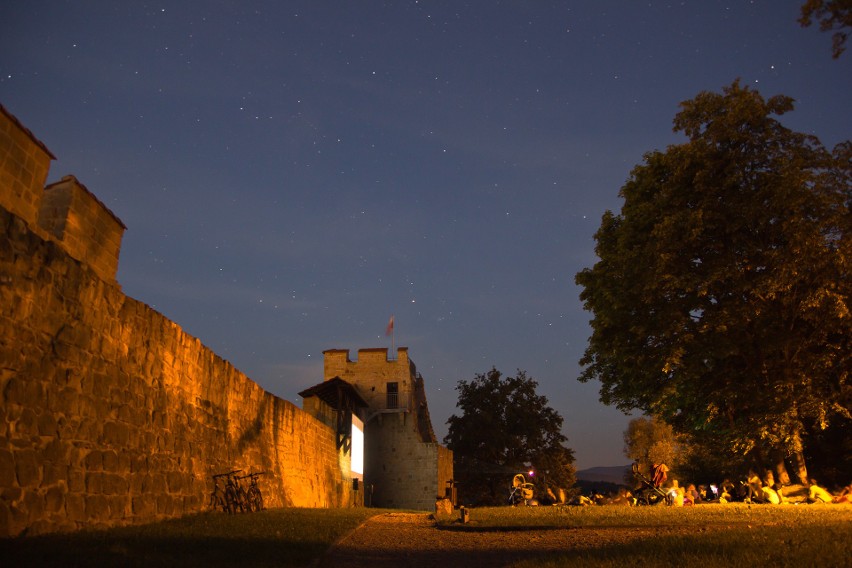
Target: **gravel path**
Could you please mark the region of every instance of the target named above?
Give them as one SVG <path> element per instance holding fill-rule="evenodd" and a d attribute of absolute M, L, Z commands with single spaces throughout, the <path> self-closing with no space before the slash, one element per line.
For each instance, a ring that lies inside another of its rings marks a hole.
<path fill-rule="evenodd" d="M 484 567 L 495 568 L 508 565 L 516 561 L 559 552 L 597 548 L 628 543 L 637 539 L 678 532 L 683 529 L 608 528 L 584 528 L 501 531 L 475 531 L 444 529 L 438 528 L 428 514 L 390 513 L 373 517 L 335 544 L 318 563 L 318 568 L 475 568 Z"/>

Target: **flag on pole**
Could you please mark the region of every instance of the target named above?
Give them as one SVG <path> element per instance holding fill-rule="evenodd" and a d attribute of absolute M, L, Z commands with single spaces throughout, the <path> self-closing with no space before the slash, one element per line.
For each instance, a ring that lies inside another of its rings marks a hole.
<path fill-rule="evenodd" d="M 394 316 L 392 315 L 389 320 L 386 330 L 386 336 L 390 336 L 393 334 L 394 328 Z"/>

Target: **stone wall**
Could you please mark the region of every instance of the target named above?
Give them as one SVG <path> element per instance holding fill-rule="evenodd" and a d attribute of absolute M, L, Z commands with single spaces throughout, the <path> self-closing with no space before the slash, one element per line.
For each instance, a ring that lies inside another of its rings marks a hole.
<path fill-rule="evenodd" d="M 365 490 L 370 492 L 371 503 L 375 506 L 419 510 L 434 510 L 436 498 L 444 496 L 446 484 L 453 477 L 452 452 L 436 442 L 424 443 L 417 439 L 416 415 L 404 413 L 380 414 L 365 426 L 365 452 L 367 468 L 365 472 Z"/>
<path fill-rule="evenodd" d="M 124 225 L 72 176 L 43 192 L 51 152 L 0 105 L 0 537 L 153 521 L 205 510 L 213 482 L 210 475 L 231 469 L 267 472 L 259 481 L 266 506 L 340 507 L 358 504 L 362 493 L 353 491 L 348 456 L 336 449 L 334 430 L 291 404 L 268 393 L 175 324 L 145 304 L 124 295 L 114 278 Z"/>
<path fill-rule="evenodd" d="M 0 536 L 150 521 L 203 510 L 212 487 L 211 475 L 232 468 L 268 472 L 260 481 L 267 506 L 335 507 L 352 505 L 357 497 L 342 472 L 349 472 L 348 457 L 337 452 L 333 430 L 288 402 L 272 396 L 171 321 L 144 304 L 123 295 L 117 285 L 101 280 L 90 268 L 68 256 L 58 245 L 31 232 L 20 218 L 0 208 L 0 366 Z"/>

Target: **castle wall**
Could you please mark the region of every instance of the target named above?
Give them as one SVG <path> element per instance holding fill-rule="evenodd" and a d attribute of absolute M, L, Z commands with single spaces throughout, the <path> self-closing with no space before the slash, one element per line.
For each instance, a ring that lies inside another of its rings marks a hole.
<path fill-rule="evenodd" d="M 234 468 L 269 472 L 259 480 L 267 506 L 337 507 L 353 504 L 351 482 L 341 472 L 349 472 L 348 457 L 335 450 L 334 430 L 289 403 L 266 392 L 171 321 L 144 304 L 123 295 L 116 285 L 102 280 L 86 266 L 66 255 L 59 246 L 32 233 L 21 219 L 0 208 L 0 332 L 0 536 L 151 521 L 203 510 L 212 487 L 211 475 Z"/>
<path fill-rule="evenodd" d="M 367 490 L 372 491 L 371 498 L 372 505 L 387 508 L 425 510 L 434 509 L 436 498 L 444 495 L 445 480 L 452 478 L 452 455 L 450 451 L 436 443 L 420 443 L 413 420 L 417 419 L 411 413 L 379 414 L 365 428 L 365 454 L 366 466 L 364 483 Z M 439 456 L 450 454 L 450 471 L 448 476 L 442 479 L 439 469 Z"/>
<path fill-rule="evenodd" d="M 210 475 L 236 469 L 267 472 L 259 481 L 266 506 L 337 507 L 358 504 L 361 494 L 353 491 L 348 456 L 336 449 L 334 429 L 291 404 L 268 393 L 175 324 L 145 304 L 124 295 L 114 279 L 124 225 L 72 176 L 42 192 L 51 153 L 0 105 L 0 537 L 147 522 L 205 510 L 213 483 Z"/>

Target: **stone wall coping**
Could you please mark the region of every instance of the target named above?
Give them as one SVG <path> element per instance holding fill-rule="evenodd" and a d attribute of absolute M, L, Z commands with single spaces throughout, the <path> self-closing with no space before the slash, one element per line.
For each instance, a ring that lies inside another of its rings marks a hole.
<path fill-rule="evenodd" d="M 10 112 L 0 103 L 0 112 L 6 116 L 38 146 L 53 160 L 57 159 L 42 141 L 41 141 Z"/>
<path fill-rule="evenodd" d="M 117 215 L 111 210 L 92 192 L 73 175 L 65 175 L 58 181 L 50 184 L 45 187 L 45 191 L 48 191 L 59 186 L 67 183 L 71 183 L 86 193 L 90 197 L 120 225 L 123 230 L 127 230 L 127 227 Z"/>

